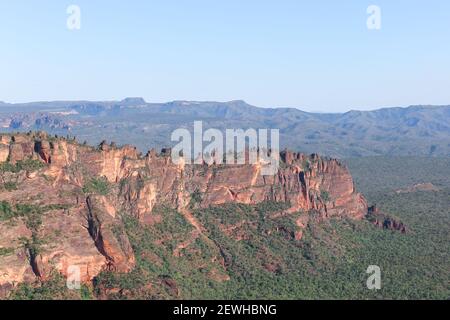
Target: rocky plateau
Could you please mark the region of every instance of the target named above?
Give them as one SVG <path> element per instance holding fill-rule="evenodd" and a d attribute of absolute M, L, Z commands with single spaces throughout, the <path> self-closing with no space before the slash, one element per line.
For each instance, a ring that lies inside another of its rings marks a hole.
<path fill-rule="evenodd" d="M 126 273 L 134 269 L 136 258 L 127 235 L 123 230 L 122 219 L 123 215 L 130 215 L 149 226 L 160 223 L 165 218 L 154 211 L 156 207 L 165 206 L 179 211 L 193 227 L 193 237 L 206 236 L 205 227 L 190 213 L 193 205 L 203 208 L 218 206 L 229 203 L 256 204 L 268 201 L 288 203 L 290 208 L 278 214 L 285 215 L 304 212 L 296 223 L 295 240 L 301 241 L 303 229 L 311 222 L 310 212 L 315 212 L 314 219 L 328 219 L 332 217 L 362 219 L 368 214 L 368 204 L 364 197 L 356 191 L 349 170 L 337 160 L 287 151 L 280 152 L 281 165 L 276 176 L 261 176 L 261 164 L 245 165 L 174 165 L 167 151 L 158 153 L 153 149 L 143 156 L 134 146 L 126 145 L 121 147 L 103 142 L 97 147 L 80 144 L 73 139 L 51 136 L 42 132 L 24 134 L 1 134 L 0 143 L 1 188 L 0 195 L 0 286 L 2 296 L 22 282 L 45 281 L 54 271 L 68 277 L 74 268 L 79 270 L 82 282 L 89 283 L 103 270 Z M 187 242 L 180 244 L 178 250 L 191 244 Z M 194 194 L 202 196 L 193 204 Z M 222 275 L 218 280 L 226 282 L 227 276 Z"/>

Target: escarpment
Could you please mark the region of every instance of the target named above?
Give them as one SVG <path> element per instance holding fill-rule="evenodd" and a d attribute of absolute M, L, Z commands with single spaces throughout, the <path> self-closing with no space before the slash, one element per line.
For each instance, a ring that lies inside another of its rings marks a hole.
<path fill-rule="evenodd" d="M 165 216 L 155 213 L 155 208 L 163 206 L 178 210 L 194 228 L 193 236 L 207 238 L 201 225 L 189 212 L 194 208 L 205 208 L 231 203 L 254 205 L 269 201 L 287 203 L 288 207 L 283 214 L 304 212 L 297 222 L 298 229 L 292 237 L 300 241 L 302 232 L 309 222 L 308 212 L 314 211 L 322 219 L 333 217 L 347 217 L 361 220 L 367 213 L 367 203 L 363 196 L 356 192 L 350 172 L 337 160 L 287 151 L 281 152 L 281 163 L 278 172 L 272 176 L 262 176 L 260 164 L 228 165 L 177 165 L 172 162 L 169 154 L 150 151 L 143 157 L 134 146 L 117 147 L 113 144 L 101 143 L 99 147 L 82 145 L 71 139 L 51 137 L 44 133 L 2 135 L 0 139 L 1 184 L 0 201 L 0 287 L 6 290 L 22 282 L 29 282 L 38 277 L 45 280 L 54 270 L 68 276 L 75 267 L 79 272 L 82 282 L 89 282 L 103 270 L 126 272 L 132 270 L 136 262 L 136 257 L 123 226 L 122 216 L 128 215 L 137 219 L 144 225 L 151 225 L 163 221 Z"/>

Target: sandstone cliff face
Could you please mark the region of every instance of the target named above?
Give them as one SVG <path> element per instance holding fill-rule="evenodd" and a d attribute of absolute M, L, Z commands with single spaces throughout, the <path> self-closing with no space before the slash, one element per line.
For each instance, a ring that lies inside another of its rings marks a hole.
<path fill-rule="evenodd" d="M 107 268 L 112 271 L 121 272 L 130 272 L 135 263 L 135 258 L 127 236 L 121 226 L 121 222 L 116 216 L 114 208 L 109 206 L 108 201 L 105 197 L 101 197 L 89 196 L 86 201 L 88 212 L 87 218 L 88 222 L 88 230 L 98 250 L 107 260 Z"/>
<path fill-rule="evenodd" d="M 26 227 L 24 223 L 20 222 L 14 226 L 9 226 L 5 224 L 0 224 L 0 248 L 4 248 L 5 251 L 9 247 L 10 254 L 3 253 L 0 257 L 0 297 L 4 295 L 6 290 L 11 289 L 15 284 L 23 282 L 33 281 L 35 277 L 27 255 L 26 249 L 20 246 L 19 238 L 18 235 L 27 236 L 31 237 L 31 232 Z"/>
<path fill-rule="evenodd" d="M 204 208 L 227 203 L 257 204 L 265 201 L 288 202 L 291 208 L 286 213 L 317 211 L 323 219 L 334 216 L 342 216 L 360 219 L 367 214 L 367 203 L 363 196 L 356 192 L 349 171 L 336 160 L 322 158 L 316 155 L 307 156 L 286 151 L 281 154 L 282 163 L 277 174 L 273 176 L 261 176 L 261 165 L 176 165 L 171 162 L 170 156 L 152 151 L 142 158 L 132 145 L 119 148 L 103 143 L 97 148 L 81 145 L 66 139 L 50 137 L 42 133 L 26 135 L 5 135 L 0 138 L 0 161 L 12 165 L 31 159 L 42 164 L 42 168 L 33 171 L 5 172 L 1 173 L 4 184 L 14 178 L 17 190 L 1 190 L 0 200 L 12 205 L 27 204 L 47 209 L 38 226 L 23 222 L 28 216 L 20 216 L 13 228 L 9 227 L 10 221 L 0 221 L 0 248 L 10 248 L 8 255 L 0 256 L 0 287 L 9 287 L 34 277 L 45 278 L 53 269 L 67 275 L 68 266 L 76 266 L 80 269 L 82 281 L 91 281 L 102 269 L 124 272 L 130 271 L 135 263 L 134 254 L 126 234 L 121 227 L 121 214 L 128 214 L 137 218 L 143 223 L 153 223 L 165 217 L 156 217 L 153 212 L 156 206 L 161 205 L 178 209 L 195 228 L 197 237 L 202 233 L 202 227 L 189 212 L 192 206 Z M 105 177 L 111 186 L 107 195 L 97 195 L 82 188 L 94 177 Z M 40 250 L 34 253 L 27 247 L 20 244 L 25 238 L 31 241 L 36 238 L 47 240 L 40 243 Z M 308 214 L 304 214 L 297 222 L 299 229 L 294 237 L 299 240 L 308 221 Z"/>

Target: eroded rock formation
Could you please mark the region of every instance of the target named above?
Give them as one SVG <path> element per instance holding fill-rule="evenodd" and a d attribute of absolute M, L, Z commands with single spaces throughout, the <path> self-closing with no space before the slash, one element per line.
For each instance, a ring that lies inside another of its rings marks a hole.
<path fill-rule="evenodd" d="M 367 214 L 367 203 L 363 196 L 356 192 L 350 172 L 337 160 L 323 158 L 317 155 L 308 156 L 287 151 L 281 153 L 281 164 L 277 174 L 273 176 L 261 176 L 261 164 L 249 165 L 174 165 L 166 151 L 160 154 L 152 150 L 142 157 L 134 146 L 117 147 L 104 142 L 97 148 L 81 145 L 70 139 L 50 137 L 43 133 L 36 134 L 4 135 L 0 137 L 0 162 L 19 169 L 15 170 L 6 169 L 1 173 L 2 183 L 13 183 L 16 187 L 0 191 L 4 217 L 0 222 L 0 247 L 3 253 L 0 257 L 0 287 L 9 288 L 37 277 L 46 278 L 54 269 L 66 276 L 69 265 L 79 267 L 82 281 L 90 281 L 101 271 L 106 269 L 121 272 L 131 271 L 135 263 L 134 254 L 121 222 L 121 214 L 132 215 L 143 223 L 152 224 L 165 219 L 153 213 L 155 206 L 162 205 L 178 209 L 195 228 L 194 232 L 198 237 L 203 233 L 202 227 L 188 211 L 194 206 L 202 208 L 229 203 L 258 204 L 266 201 L 285 202 L 290 204 L 290 209 L 283 214 L 305 212 L 297 222 L 298 231 L 291 236 L 299 241 L 302 237 L 302 230 L 308 225 L 309 217 L 307 213 L 313 210 L 323 219 L 340 216 L 361 219 Z M 106 179 L 110 188 L 102 195 L 85 188 L 94 177 Z M 37 224 L 30 220 L 31 215 L 19 212 L 16 204 L 32 206 L 36 212 L 46 211 Z M 31 170 L 20 164 L 29 160 L 42 165 Z M 12 220 L 4 218 L 9 214 L 18 217 Z M 38 244 L 39 250 L 34 249 Z"/>
<path fill-rule="evenodd" d="M 379 228 L 385 229 L 387 230 L 398 231 L 404 234 L 408 232 L 407 226 L 396 218 L 390 216 L 380 211 L 376 205 L 375 205 L 368 208 L 368 212 L 367 217 L 370 222 L 374 225 Z"/>

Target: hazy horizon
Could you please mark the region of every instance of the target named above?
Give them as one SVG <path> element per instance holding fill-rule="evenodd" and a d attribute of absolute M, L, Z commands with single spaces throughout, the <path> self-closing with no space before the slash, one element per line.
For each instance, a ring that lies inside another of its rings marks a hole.
<path fill-rule="evenodd" d="M 367 112 L 393 108 L 400 108 L 404 109 L 412 107 L 443 107 L 450 106 L 450 103 L 446 104 L 416 104 L 401 106 L 382 106 L 370 108 L 356 107 L 350 107 L 346 109 L 334 111 L 316 110 L 304 106 L 295 107 L 278 105 L 272 106 L 262 105 L 255 105 L 243 99 L 234 99 L 226 101 L 210 100 L 206 100 L 202 101 L 198 100 L 189 100 L 185 99 L 162 101 L 149 101 L 142 97 L 125 97 L 120 99 L 91 100 L 81 99 L 57 99 L 51 100 L 29 101 L 11 102 L 0 99 L 0 103 L 3 103 L 13 105 L 21 105 L 39 103 L 46 103 L 65 102 L 69 103 L 82 102 L 98 103 L 111 102 L 120 102 L 129 98 L 135 98 L 144 99 L 147 104 L 163 104 L 177 102 L 200 103 L 206 103 L 210 102 L 217 103 L 230 103 L 238 101 L 241 101 L 249 105 L 257 108 L 272 109 L 295 109 L 301 111 L 312 113 L 325 113 L 338 114 L 353 111 L 367 111 Z"/>

